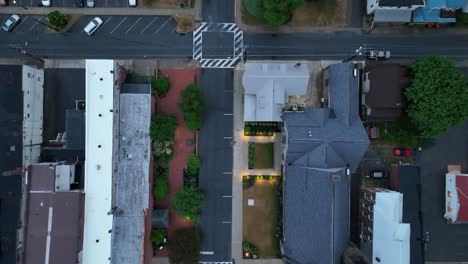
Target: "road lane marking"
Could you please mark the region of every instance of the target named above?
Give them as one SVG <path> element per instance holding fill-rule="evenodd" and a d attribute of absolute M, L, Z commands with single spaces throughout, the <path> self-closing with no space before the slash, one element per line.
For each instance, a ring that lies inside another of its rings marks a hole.
<path fill-rule="evenodd" d="M 141 34 L 145 33 L 143 32 L 146 31 L 152 24 L 153 23 L 158 19 L 158 17 L 155 17 L 144 29 L 139 33 Z"/>
<path fill-rule="evenodd" d="M 143 17 L 140 17 L 126 32 L 124 33 L 127 34 L 142 18 Z"/>
<path fill-rule="evenodd" d="M 170 18 L 168 18 L 166 22 L 154 33 L 156 35 L 168 22 L 172 19 L 172 15 Z"/>
<path fill-rule="evenodd" d="M 125 21 L 128 17 L 126 16 L 110 33 L 111 34 Z"/>

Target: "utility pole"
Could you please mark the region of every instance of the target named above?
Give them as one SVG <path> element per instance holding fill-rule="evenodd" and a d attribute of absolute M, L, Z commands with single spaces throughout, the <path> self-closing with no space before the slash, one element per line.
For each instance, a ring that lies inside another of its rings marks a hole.
<path fill-rule="evenodd" d="M 350 57 L 342 61 L 344 62 L 348 62 L 355 58 L 355 57 L 363 55 L 362 54 L 362 52 L 364 48 L 362 47 L 364 46 L 361 46 L 357 49 L 356 49 L 354 54 Z"/>

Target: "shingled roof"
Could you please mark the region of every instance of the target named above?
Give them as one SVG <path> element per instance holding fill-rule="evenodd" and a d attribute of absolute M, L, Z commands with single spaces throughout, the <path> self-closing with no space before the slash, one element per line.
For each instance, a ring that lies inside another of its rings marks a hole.
<path fill-rule="evenodd" d="M 330 108 L 316 109 L 307 109 L 303 112 L 288 112 L 283 115 L 287 137 L 287 148 L 285 161 L 284 210 L 284 239 L 283 243 L 285 257 L 301 264 L 330 263 L 340 263 L 342 254 L 349 239 L 349 199 L 350 177 L 346 173 L 347 168 L 355 170 L 367 149 L 369 141 L 358 114 L 358 80 L 353 74 L 354 64 L 350 63 L 333 64 L 329 69 L 330 83 L 329 91 Z"/>

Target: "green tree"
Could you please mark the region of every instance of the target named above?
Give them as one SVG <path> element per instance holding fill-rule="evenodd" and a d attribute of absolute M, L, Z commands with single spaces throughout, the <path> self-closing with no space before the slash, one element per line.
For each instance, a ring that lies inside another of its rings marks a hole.
<path fill-rule="evenodd" d="M 293 10 L 304 5 L 304 0 L 244 0 L 244 5 L 247 11 L 252 15 L 263 19 L 268 24 L 274 26 L 278 26 L 283 24 L 287 22 L 291 15 Z"/>
<path fill-rule="evenodd" d="M 166 235 L 166 230 L 162 228 L 155 228 L 157 229 L 152 229 L 151 234 L 151 240 L 153 247 L 156 246 L 161 245 L 164 241 L 164 239 Z"/>
<path fill-rule="evenodd" d="M 198 191 L 195 187 L 191 186 L 183 186 L 174 196 L 172 204 L 172 210 L 177 214 L 185 217 L 189 220 L 194 222 L 198 222 L 199 218 L 199 211 L 202 205 L 203 199 L 204 197 L 202 193 Z"/>
<path fill-rule="evenodd" d="M 194 131 L 198 130 L 201 127 L 202 121 L 203 112 L 206 106 L 206 103 L 204 99 L 202 89 L 198 85 L 194 84 L 190 84 L 182 91 L 181 95 L 181 99 L 178 104 L 178 105 L 182 112 L 186 126 L 191 130 Z"/>
<path fill-rule="evenodd" d="M 187 169 L 189 173 L 193 175 L 197 173 L 199 169 L 201 164 L 200 160 L 197 155 L 193 154 L 190 154 L 188 157 L 187 165 Z"/>
<path fill-rule="evenodd" d="M 411 67 L 411 71 L 413 79 L 410 87 L 406 90 L 405 94 L 408 100 L 408 114 L 411 120 L 420 130 L 423 137 L 432 138 L 445 131 L 450 127 L 459 123 L 468 118 L 468 109 L 467 105 L 468 99 L 468 78 L 455 68 L 454 63 L 444 58 L 434 56 L 417 60 Z"/>
<path fill-rule="evenodd" d="M 58 11 L 53 11 L 47 15 L 47 20 L 49 25 L 55 29 L 58 30 L 63 29 L 67 23 L 67 21 L 66 16 Z"/>
<path fill-rule="evenodd" d="M 160 142 L 168 142 L 166 141 L 172 142 L 174 138 L 175 133 L 178 123 L 175 115 L 171 114 L 166 114 L 158 112 L 152 117 L 150 128 L 150 137 L 153 141 Z"/>
<path fill-rule="evenodd" d="M 157 79 L 153 79 L 152 84 L 152 88 L 153 94 L 163 97 L 167 94 L 170 88 L 170 84 L 168 78 L 162 74 L 159 74 Z"/>
<path fill-rule="evenodd" d="M 167 175 L 158 175 L 154 177 L 153 190 L 153 195 L 156 200 L 161 200 L 167 197 L 169 190 L 168 183 L 168 179 Z"/>
<path fill-rule="evenodd" d="M 200 237 L 198 229 L 194 227 L 187 228 L 177 229 L 168 240 L 169 255 L 169 259 L 172 264 L 191 264 L 199 262 L 200 248 Z"/>

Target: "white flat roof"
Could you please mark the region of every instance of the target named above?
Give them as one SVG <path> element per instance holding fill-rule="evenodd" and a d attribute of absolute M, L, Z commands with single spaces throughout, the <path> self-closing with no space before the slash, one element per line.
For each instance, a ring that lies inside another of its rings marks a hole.
<path fill-rule="evenodd" d="M 86 60 L 86 121 L 85 152 L 85 208 L 84 227 L 83 250 L 83 264 L 100 263 L 111 263 L 111 235 L 110 231 L 113 225 L 113 215 L 107 213 L 111 210 L 112 202 L 112 175 L 113 133 L 113 111 L 113 98 L 114 82 L 113 78 L 114 62 L 111 60 Z"/>
<path fill-rule="evenodd" d="M 375 264 L 389 263 L 396 264 L 410 264 L 410 224 L 402 223 L 403 195 L 397 192 L 378 192 L 376 193 L 373 217 L 373 230 L 372 263 Z"/>

